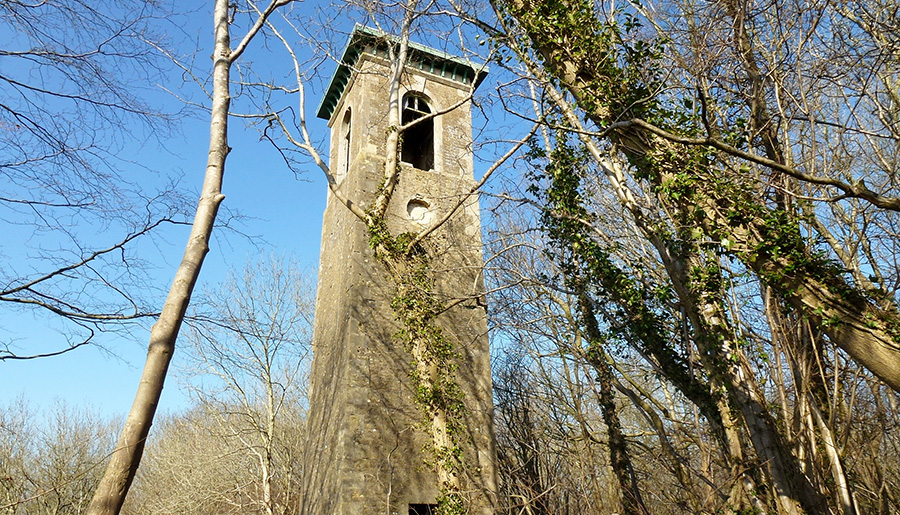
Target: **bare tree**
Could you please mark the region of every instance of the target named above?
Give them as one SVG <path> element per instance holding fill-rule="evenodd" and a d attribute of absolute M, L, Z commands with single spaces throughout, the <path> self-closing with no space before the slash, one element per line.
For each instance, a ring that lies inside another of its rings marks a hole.
<path fill-rule="evenodd" d="M 95 494 L 88 512 L 92 514 L 115 514 L 119 512 L 137 469 L 162 390 L 181 325 L 205 257 L 209 250 L 209 240 L 220 204 L 225 199 L 221 191 L 226 159 L 229 151 L 227 130 L 229 113 L 231 81 L 230 76 L 231 68 L 265 24 L 268 17 L 278 8 L 287 4 L 291 0 L 274 0 L 258 15 L 250 28 L 236 46 L 232 49 L 230 33 L 231 21 L 229 5 L 226 0 L 217 0 L 213 14 L 214 44 L 212 81 L 213 89 L 211 112 L 209 154 L 202 191 L 182 261 L 177 271 L 161 314 L 151 330 L 148 355 L 134 402 L 115 450 Z"/>
<path fill-rule="evenodd" d="M 241 272 L 233 271 L 220 290 L 206 293 L 197 308 L 199 314 L 194 317 L 188 334 L 190 389 L 205 413 L 215 422 L 214 434 L 228 441 L 239 452 L 254 462 L 253 470 L 258 472 L 252 483 L 258 491 L 250 500 L 258 504 L 260 512 L 270 515 L 284 512 L 296 484 L 290 482 L 292 470 L 281 465 L 284 455 L 296 450 L 285 447 L 279 436 L 285 432 L 302 432 L 302 421 L 284 417 L 286 413 L 300 409 L 306 397 L 314 303 L 314 289 L 309 273 L 305 273 L 297 263 L 270 256 L 255 263 L 248 263 Z"/>
<path fill-rule="evenodd" d="M 11 515 L 30 513 L 63 514 L 79 514 L 84 512 L 101 473 L 107 450 L 112 443 L 119 424 L 105 419 L 95 411 L 73 408 L 61 402 L 56 403 L 44 413 L 35 410 L 22 398 L 0 408 L 0 461 L 2 468 L 0 475 L 0 513 Z"/>
<path fill-rule="evenodd" d="M 171 14 L 156 3 L 61 0 L 38 2 L 5 1 L 0 7 L 0 29 L 6 34 L 0 54 L 4 64 L 0 77 L 0 178 L 4 183 L 0 201 L 0 222 L 5 227 L 4 265 L 0 271 L 0 306 L 4 311 L 27 312 L 59 322 L 65 329 L 66 344 L 40 347 L 31 342 L 25 348 L 4 337 L 0 342 L 0 361 L 59 354 L 88 343 L 97 332 L 114 330 L 151 315 L 144 260 L 132 251 L 136 241 L 154 232 L 162 224 L 180 223 L 185 205 L 172 182 L 146 166 L 141 169 L 160 186 L 125 173 L 125 169 L 137 166 L 118 155 L 124 148 L 156 137 L 169 129 L 175 117 L 142 100 L 163 74 L 165 62 L 148 42 L 160 47 L 167 45 L 161 34 L 161 22 Z"/>
<path fill-rule="evenodd" d="M 222 404 L 215 406 L 194 405 L 185 412 L 161 417 L 149 442 L 132 490 L 122 509 L 122 513 L 137 515 L 151 513 L 163 515 L 201 514 L 216 515 L 220 514 L 267 513 L 261 498 L 259 462 L 235 435 L 225 432 L 226 427 L 237 429 L 240 436 L 258 434 L 259 428 L 248 425 L 246 417 L 232 416 L 221 410 Z M 305 416 L 302 398 L 286 399 L 280 411 L 275 439 L 276 457 L 273 469 L 273 497 L 276 513 L 299 514 L 298 483 L 302 473 L 300 466 Z M 241 406 L 226 406 L 239 414 Z"/>

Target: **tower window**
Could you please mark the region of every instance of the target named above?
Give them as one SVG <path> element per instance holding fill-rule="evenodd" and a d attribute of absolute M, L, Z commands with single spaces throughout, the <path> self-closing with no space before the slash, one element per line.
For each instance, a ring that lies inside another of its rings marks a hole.
<path fill-rule="evenodd" d="M 339 183 L 348 173 L 351 154 L 351 110 L 348 108 L 342 120 L 340 137 L 339 152 L 338 158 L 339 162 L 336 179 Z"/>
<path fill-rule="evenodd" d="M 434 166 L 434 123 L 433 118 L 429 118 L 404 131 L 401 152 L 401 160 L 421 170 L 431 170 Z M 403 99 L 402 124 L 404 125 L 430 114 L 431 110 L 425 98 L 412 94 L 406 94 Z"/>

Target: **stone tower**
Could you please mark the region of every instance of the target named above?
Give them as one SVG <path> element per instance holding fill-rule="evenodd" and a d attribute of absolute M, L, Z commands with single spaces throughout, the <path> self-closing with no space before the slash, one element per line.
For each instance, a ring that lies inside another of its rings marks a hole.
<path fill-rule="evenodd" d="M 426 444 L 431 440 L 422 428 L 423 412 L 416 404 L 410 375 L 412 356 L 392 338 L 398 329 L 390 305 L 395 288 L 369 246 L 366 226 L 330 194 L 324 216 L 313 347 L 314 351 L 302 497 L 304 515 L 429 515 L 440 492 L 436 471 L 427 464 Z M 430 48 L 410 43 L 410 56 L 402 82 L 402 121 L 461 105 L 403 133 L 400 179 L 385 218 L 392 234 L 419 230 L 438 220 L 470 192 L 474 186 L 470 103 L 466 99 L 487 73 L 460 59 Z M 458 439 L 464 451 L 465 468 L 460 477 L 471 514 L 493 514 L 496 484 L 492 415 L 492 392 L 485 306 L 483 300 L 481 228 L 477 199 L 470 196 L 449 220 L 429 236 L 426 243 L 436 281 L 435 291 L 449 307 L 436 321 L 459 355 L 456 379 L 464 394 L 466 434 Z M 382 179 L 385 159 L 390 66 L 386 46 L 394 41 L 380 32 L 357 25 L 352 34 L 317 114 L 331 126 L 331 165 L 341 192 L 365 207 L 372 199 Z"/>

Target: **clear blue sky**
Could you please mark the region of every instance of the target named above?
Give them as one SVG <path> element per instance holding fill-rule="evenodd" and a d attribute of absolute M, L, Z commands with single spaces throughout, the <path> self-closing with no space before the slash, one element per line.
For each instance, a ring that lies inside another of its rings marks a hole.
<path fill-rule="evenodd" d="M 268 142 L 260 141 L 258 130 L 246 128 L 241 120 L 231 120 L 229 139 L 233 150 L 228 159 L 224 186 L 225 206 L 249 218 L 238 228 L 257 239 L 258 245 L 241 236 L 221 231 L 215 232 L 197 289 L 222 281 L 229 267 L 239 268 L 249 259 L 269 250 L 292 255 L 311 268 L 317 268 L 326 188 L 321 172 L 310 162 L 299 178 L 287 170 L 278 153 Z M 130 408 L 146 352 L 149 325 L 131 336 L 101 335 L 96 340 L 100 347 L 85 347 L 61 356 L 27 361 L 0 361 L 0 403 L 5 404 L 22 394 L 36 407 L 47 407 L 57 398 L 76 405 L 91 406 L 108 415 L 124 415 Z M 195 113 L 169 139 L 126 142 L 120 164 L 125 174 L 148 174 L 148 168 L 164 176 L 171 172 L 183 173 L 182 188 L 190 193 L 200 190 L 208 146 L 208 116 Z M 16 338 L 23 353 L 49 342 L 65 341 L 53 321 L 0 308 L 0 330 L 6 338 Z M 154 286 L 165 292 L 183 252 L 188 227 L 166 229 L 165 237 L 142 243 L 142 255 L 152 264 Z M 187 54 L 199 44 L 194 67 L 204 74 L 209 72 L 212 2 L 195 2 L 194 12 L 179 19 L 177 29 L 183 47 L 176 50 Z M 316 32 L 321 37 L 335 38 L 329 43 L 335 53 L 343 47 L 345 35 L 356 22 L 367 23 L 363 17 L 356 19 L 325 3 L 307 2 L 294 6 L 319 24 L 334 24 L 335 31 Z M 288 75 L 291 66 L 276 40 L 269 38 L 264 49 L 260 38 L 241 59 L 263 73 Z M 170 110 L 182 106 L 164 88 L 194 101 L 203 101 L 198 88 L 184 82 L 180 71 L 173 68 L 167 76 L 172 80 L 153 89 L 146 101 Z M 324 139 L 328 131 L 326 123 L 313 116 L 323 89 L 336 65 L 326 59 L 308 85 L 306 107 L 311 133 Z M 185 407 L 188 401 L 171 372 L 162 398 L 161 411 L 172 411 Z M 497 105 L 489 132 L 495 135 L 510 128 L 502 126 L 502 112 Z M 486 125 L 479 109 L 474 110 L 476 138 L 486 140 L 492 136 L 478 131 Z M 493 72 L 481 90 L 496 88 L 497 74 Z M 476 161 L 476 176 L 487 166 Z M 176 373 L 179 356 L 177 352 L 171 371 Z M 310 49 L 310 45 L 298 44 L 298 49 Z M 2 228 L 9 235 L 16 228 Z M 0 250 L 7 251 L 0 238 Z M 483 109 L 493 109 L 488 102 Z"/>
<path fill-rule="evenodd" d="M 287 170 L 271 143 L 260 141 L 259 132 L 234 119 L 230 124 L 229 137 L 233 151 L 228 157 L 224 188 L 226 208 L 239 211 L 247 220 L 236 227 L 256 241 L 225 231 L 216 231 L 196 290 L 223 280 L 229 267 L 241 268 L 246 260 L 269 250 L 292 255 L 313 269 L 317 266 L 326 190 L 321 173 L 313 164 L 299 179 Z M 135 332 L 131 338 L 120 335 L 99 335 L 95 341 L 105 349 L 88 346 L 57 357 L 23 361 L 0 361 L 0 403 L 5 404 L 23 394 L 36 407 L 47 407 L 57 398 L 72 404 L 91 406 L 108 415 L 125 414 L 130 407 L 146 352 L 148 330 Z M 125 176 L 148 173 L 147 167 L 164 177 L 170 173 L 183 174 L 181 185 L 190 198 L 195 198 L 204 174 L 209 138 L 208 116 L 195 112 L 193 117 L 184 120 L 172 136 L 161 141 L 127 142 L 120 166 Z M 37 318 L 25 313 L 0 308 L 0 330 L 6 338 L 14 338 L 22 353 L 59 347 L 64 340 L 52 318 Z M 165 229 L 164 237 L 141 243 L 142 256 L 150 260 L 153 279 L 161 289 L 166 290 L 182 254 L 189 227 Z M 206 47 L 211 43 L 211 2 L 198 2 L 197 10 L 179 21 L 187 45 L 193 39 Z M 190 98 L 200 98 L 198 87 L 184 83 L 177 69 L 170 70 L 171 83 L 159 85 L 149 103 L 170 110 L 181 106 L 164 88 Z M 161 410 L 176 410 L 185 407 L 187 400 L 170 373 L 163 396 Z M 208 74 L 210 50 L 205 48 L 198 51 L 196 65 L 200 72 Z M 317 105 L 320 81 L 310 81 L 312 100 L 306 109 L 311 112 Z M 312 133 L 324 134 L 328 130 L 325 121 L 310 119 Z M 17 227 L 3 227 L 7 244 L 27 235 L 13 234 Z M 244 58 L 259 57 L 260 41 Z M 98 240 L 105 236 L 111 241 L 119 235 L 99 233 Z M 329 74 L 335 65 L 325 62 L 324 73 Z M 132 167 L 126 161 L 138 163 Z M 191 49 L 179 48 L 186 53 Z"/>

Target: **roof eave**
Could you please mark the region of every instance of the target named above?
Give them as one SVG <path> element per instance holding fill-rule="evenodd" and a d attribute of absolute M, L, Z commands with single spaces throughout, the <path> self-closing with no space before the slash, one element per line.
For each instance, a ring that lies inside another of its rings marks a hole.
<path fill-rule="evenodd" d="M 397 41 L 396 37 L 387 34 L 379 30 L 356 24 L 344 48 L 338 65 L 320 102 L 316 112 L 317 117 L 329 120 L 340 101 L 347 85 L 351 81 L 352 69 L 359 57 L 365 50 L 357 48 L 359 41 L 367 38 L 378 39 L 389 39 Z M 473 89 L 477 88 L 487 75 L 489 70 L 486 65 L 480 65 L 427 46 L 409 41 L 409 48 L 441 61 L 451 63 L 469 70 L 474 76 L 472 83 Z"/>

